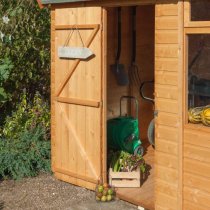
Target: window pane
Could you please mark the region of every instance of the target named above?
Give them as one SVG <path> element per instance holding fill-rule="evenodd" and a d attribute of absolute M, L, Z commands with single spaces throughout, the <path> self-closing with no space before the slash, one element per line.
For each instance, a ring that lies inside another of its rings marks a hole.
<path fill-rule="evenodd" d="M 210 0 L 191 0 L 191 21 L 210 21 Z"/>
<path fill-rule="evenodd" d="M 188 36 L 188 90 L 188 108 L 202 106 L 210 104 L 210 34 L 193 34 Z"/>

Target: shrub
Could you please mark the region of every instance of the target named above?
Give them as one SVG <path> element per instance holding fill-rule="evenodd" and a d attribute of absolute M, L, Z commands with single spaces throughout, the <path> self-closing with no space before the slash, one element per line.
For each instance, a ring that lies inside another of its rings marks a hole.
<path fill-rule="evenodd" d="M 50 75 L 49 71 L 50 67 L 50 19 L 49 10 L 45 8 L 41 10 L 38 6 L 36 0 L 0 0 L 0 58 L 3 58 L 2 63 L 0 60 L 0 69 L 2 64 L 5 68 L 5 60 L 10 61 L 10 69 L 8 78 L 3 80 L 0 85 L 0 93 L 3 99 L 3 103 L 0 102 L 0 125 L 2 125 L 7 114 L 11 114 L 11 110 L 14 110 L 19 100 L 20 96 L 24 89 L 29 94 L 26 96 L 32 100 L 37 90 L 43 96 L 49 100 L 49 91 Z"/>
<path fill-rule="evenodd" d="M 15 139 L 5 139 L 7 140 L 0 139 L 0 176 L 4 178 L 20 179 L 20 178 L 37 175 L 40 171 L 50 171 L 50 142 L 45 140 L 45 129 L 39 126 L 23 132 Z"/>
<path fill-rule="evenodd" d="M 18 138 L 21 133 L 26 130 L 29 130 L 35 127 L 40 126 L 45 128 L 46 138 L 50 139 L 49 138 L 50 128 L 50 117 L 49 104 L 42 99 L 41 95 L 37 92 L 32 102 L 33 103 L 28 102 L 27 100 L 27 96 L 26 94 L 22 94 L 20 103 L 18 104 L 15 112 L 13 113 L 11 117 L 7 117 L 3 128 L 2 134 L 4 138 L 9 139 L 14 139 Z"/>
<path fill-rule="evenodd" d="M 36 93 L 34 99 L 31 103 L 27 101 L 27 97 L 26 94 L 23 94 L 15 112 L 13 112 L 12 116 L 6 118 L 6 123 L 1 132 L 0 143 L 0 177 L 7 178 L 5 177 L 10 177 L 14 179 L 18 179 L 22 178 L 26 176 L 33 176 L 37 175 L 41 171 L 50 171 L 50 140 L 49 142 L 50 135 L 50 122 L 49 105 L 44 101 L 39 93 Z"/>

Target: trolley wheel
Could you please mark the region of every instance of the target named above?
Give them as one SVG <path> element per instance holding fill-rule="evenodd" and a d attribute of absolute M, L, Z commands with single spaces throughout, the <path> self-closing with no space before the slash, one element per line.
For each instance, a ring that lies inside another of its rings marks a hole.
<path fill-rule="evenodd" d="M 144 150 L 143 146 L 140 145 L 134 152 L 134 155 L 138 154 L 142 156 L 144 155 Z"/>
<path fill-rule="evenodd" d="M 155 129 L 155 125 L 154 122 L 155 124 L 154 120 L 153 118 L 149 125 L 147 133 L 148 139 L 151 145 L 155 146 L 155 133 L 154 135 L 155 131 L 154 133 Z"/>

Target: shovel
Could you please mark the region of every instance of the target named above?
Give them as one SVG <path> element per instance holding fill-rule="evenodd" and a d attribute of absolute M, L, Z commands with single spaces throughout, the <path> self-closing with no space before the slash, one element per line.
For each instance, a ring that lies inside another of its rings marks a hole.
<path fill-rule="evenodd" d="M 132 25 L 131 23 L 132 31 L 132 44 L 131 65 L 129 73 L 130 78 L 130 82 L 132 85 L 136 85 L 136 86 L 138 90 L 141 84 L 141 79 L 139 71 L 139 68 L 136 62 L 136 7 L 132 7 Z"/>
<path fill-rule="evenodd" d="M 117 10 L 118 22 L 118 42 L 117 53 L 114 65 L 111 65 L 111 69 L 114 74 L 118 85 L 122 86 L 126 86 L 130 83 L 129 82 L 128 76 L 125 70 L 124 65 L 119 63 L 121 52 L 121 10 L 120 6 Z"/>

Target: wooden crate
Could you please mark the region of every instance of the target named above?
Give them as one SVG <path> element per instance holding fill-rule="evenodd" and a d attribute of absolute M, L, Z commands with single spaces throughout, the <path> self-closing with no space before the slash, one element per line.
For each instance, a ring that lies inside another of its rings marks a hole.
<path fill-rule="evenodd" d="M 141 185 L 141 174 L 140 170 L 131 172 L 113 172 L 112 168 L 110 168 L 109 171 L 109 184 L 115 187 L 127 187 L 131 188 L 140 187 Z"/>

